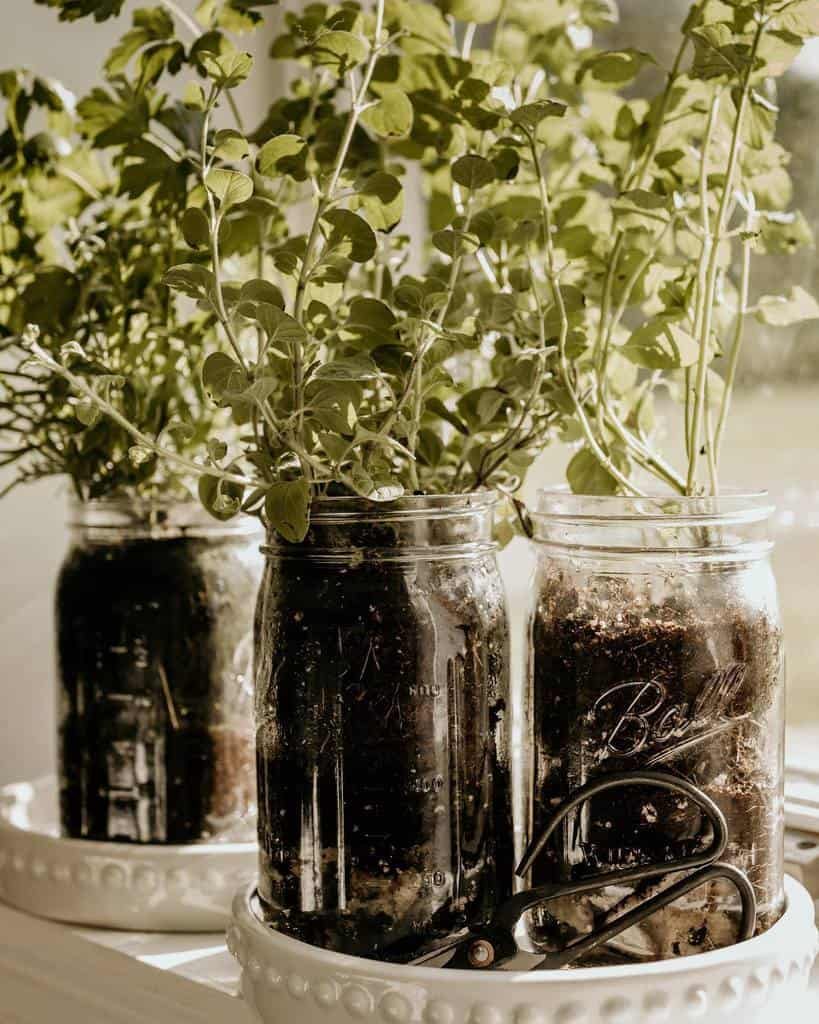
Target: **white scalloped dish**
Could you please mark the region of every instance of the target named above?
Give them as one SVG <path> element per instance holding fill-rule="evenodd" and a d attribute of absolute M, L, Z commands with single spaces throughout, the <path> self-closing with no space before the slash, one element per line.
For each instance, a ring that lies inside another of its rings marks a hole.
<path fill-rule="evenodd" d="M 254 911 L 254 887 L 245 888 L 236 896 L 227 945 L 242 967 L 242 988 L 245 999 L 265 1024 L 296 1021 L 300 1024 L 345 1024 L 357 1021 L 384 1024 L 662 1024 L 679 1024 L 698 1020 L 718 1024 L 770 1024 L 777 1010 L 795 1009 L 794 1002 L 805 989 L 818 946 L 813 903 L 805 889 L 791 878 L 786 879 L 788 907 L 782 919 L 768 932 L 740 945 L 676 960 L 633 966 L 603 967 L 536 973 L 471 972 L 391 965 L 331 953 L 282 936 L 260 923 Z"/>
<path fill-rule="evenodd" d="M 142 931 L 219 931 L 229 919 L 232 897 L 238 885 L 245 885 L 255 877 L 257 850 L 255 842 L 226 842 L 171 846 L 110 843 L 62 838 L 58 835 L 56 779 L 50 777 L 30 783 L 20 783 L 0 788 L 0 899 L 18 909 L 55 920 L 84 925 Z"/>

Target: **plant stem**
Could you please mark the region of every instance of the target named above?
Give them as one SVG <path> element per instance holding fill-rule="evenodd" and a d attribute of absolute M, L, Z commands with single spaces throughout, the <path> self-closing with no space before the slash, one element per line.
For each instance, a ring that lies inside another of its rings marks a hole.
<path fill-rule="evenodd" d="M 566 352 L 566 347 L 570 324 L 556 269 L 555 253 L 552 232 L 552 216 L 549 195 L 534 136 L 529 134 L 528 139 L 537 177 L 546 250 L 546 268 L 547 276 L 560 318 L 560 330 L 558 344 L 560 370 L 564 385 L 569 393 L 587 445 L 600 463 L 625 491 L 644 497 L 643 492 L 624 475 L 605 452 L 596 437 L 574 386 Z M 545 317 L 542 302 L 536 285 L 533 280 L 532 289 L 538 309 L 539 332 L 541 347 L 546 348 Z"/>
<path fill-rule="evenodd" d="M 507 21 L 508 13 L 509 0 L 502 0 L 500 8 L 494 29 L 491 51 L 491 57 L 496 57 L 499 42 Z"/>
<path fill-rule="evenodd" d="M 714 434 L 713 421 L 710 397 L 710 388 L 708 379 L 706 376 L 705 395 L 705 424 L 707 461 L 712 493 L 716 497 L 719 493 L 719 488 L 717 466 L 715 455 Z"/>
<path fill-rule="evenodd" d="M 749 301 L 752 241 L 748 240 L 743 243 L 743 258 L 739 294 L 739 307 L 728 362 L 719 414 L 714 439 L 715 458 L 718 466 L 721 446 L 731 404 L 740 353 L 742 345 Z M 750 216 L 748 229 L 751 230 Z"/>
<path fill-rule="evenodd" d="M 351 106 L 327 189 L 319 197 L 308 235 L 297 282 L 294 303 L 294 318 L 303 323 L 303 309 L 310 276 L 314 268 L 314 253 L 320 238 L 321 219 L 328 207 L 333 201 L 355 131 L 364 108 L 364 103 L 380 52 L 379 43 L 383 28 L 385 12 L 385 0 L 377 0 L 375 25 L 369 57 L 359 86 L 357 90 L 352 79 L 350 84 Z M 295 343 L 293 352 L 294 372 L 294 406 L 297 412 L 297 433 L 303 438 L 304 372 L 304 354 L 300 343 Z"/>
<path fill-rule="evenodd" d="M 192 37 L 197 40 L 204 34 L 193 19 L 173 0 L 159 0 L 160 4 L 175 18 L 184 26 Z M 227 91 L 227 100 L 238 129 L 243 135 L 245 130 L 242 117 L 237 105 L 230 91 Z"/>
<path fill-rule="evenodd" d="M 641 162 L 634 183 L 627 178 L 624 184 L 624 190 L 643 187 L 645 180 L 658 149 L 659 143 L 674 85 L 681 74 L 682 62 L 689 42 L 688 37 L 684 35 L 668 75 L 647 149 Z"/>
<path fill-rule="evenodd" d="M 66 380 L 75 392 L 94 404 L 102 413 L 120 426 L 141 446 L 196 477 L 213 476 L 225 481 L 247 487 L 266 487 L 265 481 L 222 470 L 217 467 L 201 465 L 164 447 L 136 427 L 112 405 L 91 388 L 79 377 L 53 358 L 37 342 L 29 341 L 26 346 L 33 359 L 50 371 Z"/>
<path fill-rule="evenodd" d="M 676 225 L 676 217 L 672 217 L 657 238 L 653 247 L 633 270 L 614 315 L 609 322 L 602 347 L 602 369 L 598 371 L 598 399 L 597 404 L 598 432 L 602 434 L 606 419 L 623 443 L 636 455 L 648 470 L 680 492 L 685 494 L 685 480 L 658 454 L 631 432 L 619 418 L 612 407 L 608 396 L 608 382 L 605 370 L 608 360 L 608 353 L 614 338 L 614 333 L 622 320 L 638 281 L 651 263 L 668 233 Z"/>
<path fill-rule="evenodd" d="M 683 58 L 689 41 L 685 36 L 677 52 L 671 69 L 668 75 L 647 148 L 638 168 L 625 178 L 622 184 L 622 192 L 643 187 L 658 148 L 661 133 L 674 85 L 680 76 Z M 595 346 L 595 372 L 600 382 L 607 373 L 607 355 L 606 344 L 607 324 L 613 300 L 613 290 L 625 237 L 624 232 L 617 228 L 604 282 L 600 318 Z M 598 405 L 597 411 L 598 433 L 604 438 L 604 410 Z"/>
<path fill-rule="evenodd" d="M 693 328 L 695 337 L 700 338 L 702 333 L 705 310 L 707 269 L 711 254 L 712 239 L 708 203 L 708 161 L 713 136 L 721 101 L 721 87 L 717 87 L 709 108 L 709 113 L 702 145 L 699 188 L 700 198 L 700 220 L 703 242 L 698 263 L 697 276 L 696 304 Z M 686 456 L 690 464 L 691 457 L 694 445 L 692 396 L 694 392 L 691 367 L 686 367 L 685 372 L 685 434 Z"/>
<path fill-rule="evenodd" d="M 219 233 L 221 225 L 221 217 L 217 212 L 214 198 L 206 183 L 209 166 L 207 154 L 207 143 L 210 125 L 210 116 L 215 102 L 218 97 L 218 90 L 213 88 L 204 113 L 202 128 L 200 157 L 201 169 L 201 180 L 207 199 L 210 218 L 210 233 L 212 272 L 214 277 L 215 311 L 239 363 L 245 373 L 249 374 L 249 369 L 230 321 L 225 304 L 221 280 L 221 258 L 219 246 Z"/>
<path fill-rule="evenodd" d="M 757 54 L 765 29 L 764 20 L 759 18 L 749 56 L 748 65 L 744 73 L 740 97 L 733 129 L 726 174 L 710 250 L 706 281 L 702 330 L 699 338 L 700 350 L 697 368 L 695 401 L 691 429 L 692 437 L 687 484 L 688 495 L 696 493 L 698 462 L 699 458 L 708 364 L 708 356 L 713 320 L 719 264 L 720 247 L 727 224 L 727 218 L 742 142 L 742 134 L 751 88 L 751 77 Z"/>

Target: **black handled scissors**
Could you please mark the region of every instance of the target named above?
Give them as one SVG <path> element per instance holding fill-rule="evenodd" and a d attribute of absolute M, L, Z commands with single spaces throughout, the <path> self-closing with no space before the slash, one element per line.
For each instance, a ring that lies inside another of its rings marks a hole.
<path fill-rule="evenodd" d="M 756 923 L 756 901 L 753 888 L 744 873 L 730 864 L 720 861 L 728 842 L 727 824 L 718 806 L 694 784 L 664 772 L 633 771 L 603 776 L 583 786 L 556 810 L 541 833 L 530 845 L 517 871 L 520 878 L 527 874 L 558 827 L 576 809 L 595 796 L 607 791 L 627 786 L 650 786 L 682 795 L 693 801 L 710 823 L 713 835 L 707 847 L 688 856 L 591 875 L 577 881 L 555 882 L 535 887 L 514 895 L 499 908 L 488 925 L 459 933 L 448 942 L 414 960 L 413 964 L 468 970 L 545 970 L 565 967 L 706 882 L 722 878 L 733 884 L 739 894 L 741 906 L 738 941 L 744 941 L 753 935 Z M 663 877 L 681 871 L 691 872 L 619 916 L 557 950 L 527 934 L 528 949 L 522 949 L 516 937 L 525 914 L 536 908 L 547 909 L 550 902 L 559 898 L 587 893 L 610 885 L 634 883 Z"/>

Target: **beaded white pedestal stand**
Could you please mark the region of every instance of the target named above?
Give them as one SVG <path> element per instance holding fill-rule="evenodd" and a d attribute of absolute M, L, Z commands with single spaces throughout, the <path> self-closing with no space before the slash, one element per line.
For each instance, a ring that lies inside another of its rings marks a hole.
<path fill-rule="evenodd" d="M 699 1020 L 715 1024 L 768 1024 L 793 1005 L 794 997 L 805 990 L 818 945 L 813 902 L 806 890 L 791 878 L 786 879 L 788 906 L 783 918 L 765 934 L 734 947 L 680 959 L 649 964 L 534 973 L 470 972 L 388 965 L 323 951 L 275 933 L 257 920 L 253 885 L 236 895 L 227 946 L 242 965 L 242 992 L 248 1004 L 266 1024 L 350 1024 L 355 1021 L 383 1024 L 662 1024 L 679 1024 Z"/>
<path fill-rule="evenodd" d="M 223 929 L 229 918 L 231 902 L 237 887 L 255 878 L 257 851 L 256 842 L 216 842 L 176 846 L 124 844 L 65 839 L 58 835 L 56 780 L 47 778 L 34 783 L 21 783 L 0 788 L 0 900 L 16 908 L 54 920 L 101 927 L 143 931 L 182 932 L 211 932 Z"/>

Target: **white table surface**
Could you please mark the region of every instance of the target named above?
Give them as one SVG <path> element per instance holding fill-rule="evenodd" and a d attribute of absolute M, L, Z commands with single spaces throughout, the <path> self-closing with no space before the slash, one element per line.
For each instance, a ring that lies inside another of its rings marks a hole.
<path fill-rule="evenodd" d="M 238 997 L 239 967 L 227 952 L 222 934 L 196 935 L 147 934 L 74 928 L 45 921 L 0 906 L 0 1024 L 217 1024 L 252 1024 L 254 1018 Z M 790 1024 L 814 1024 L 819 1021 L 819 965 L 816 965 L 813 988 L 806 998 L 795 997 Z M 770 1024 L 783 1024 L 780 1017 Z"/>

